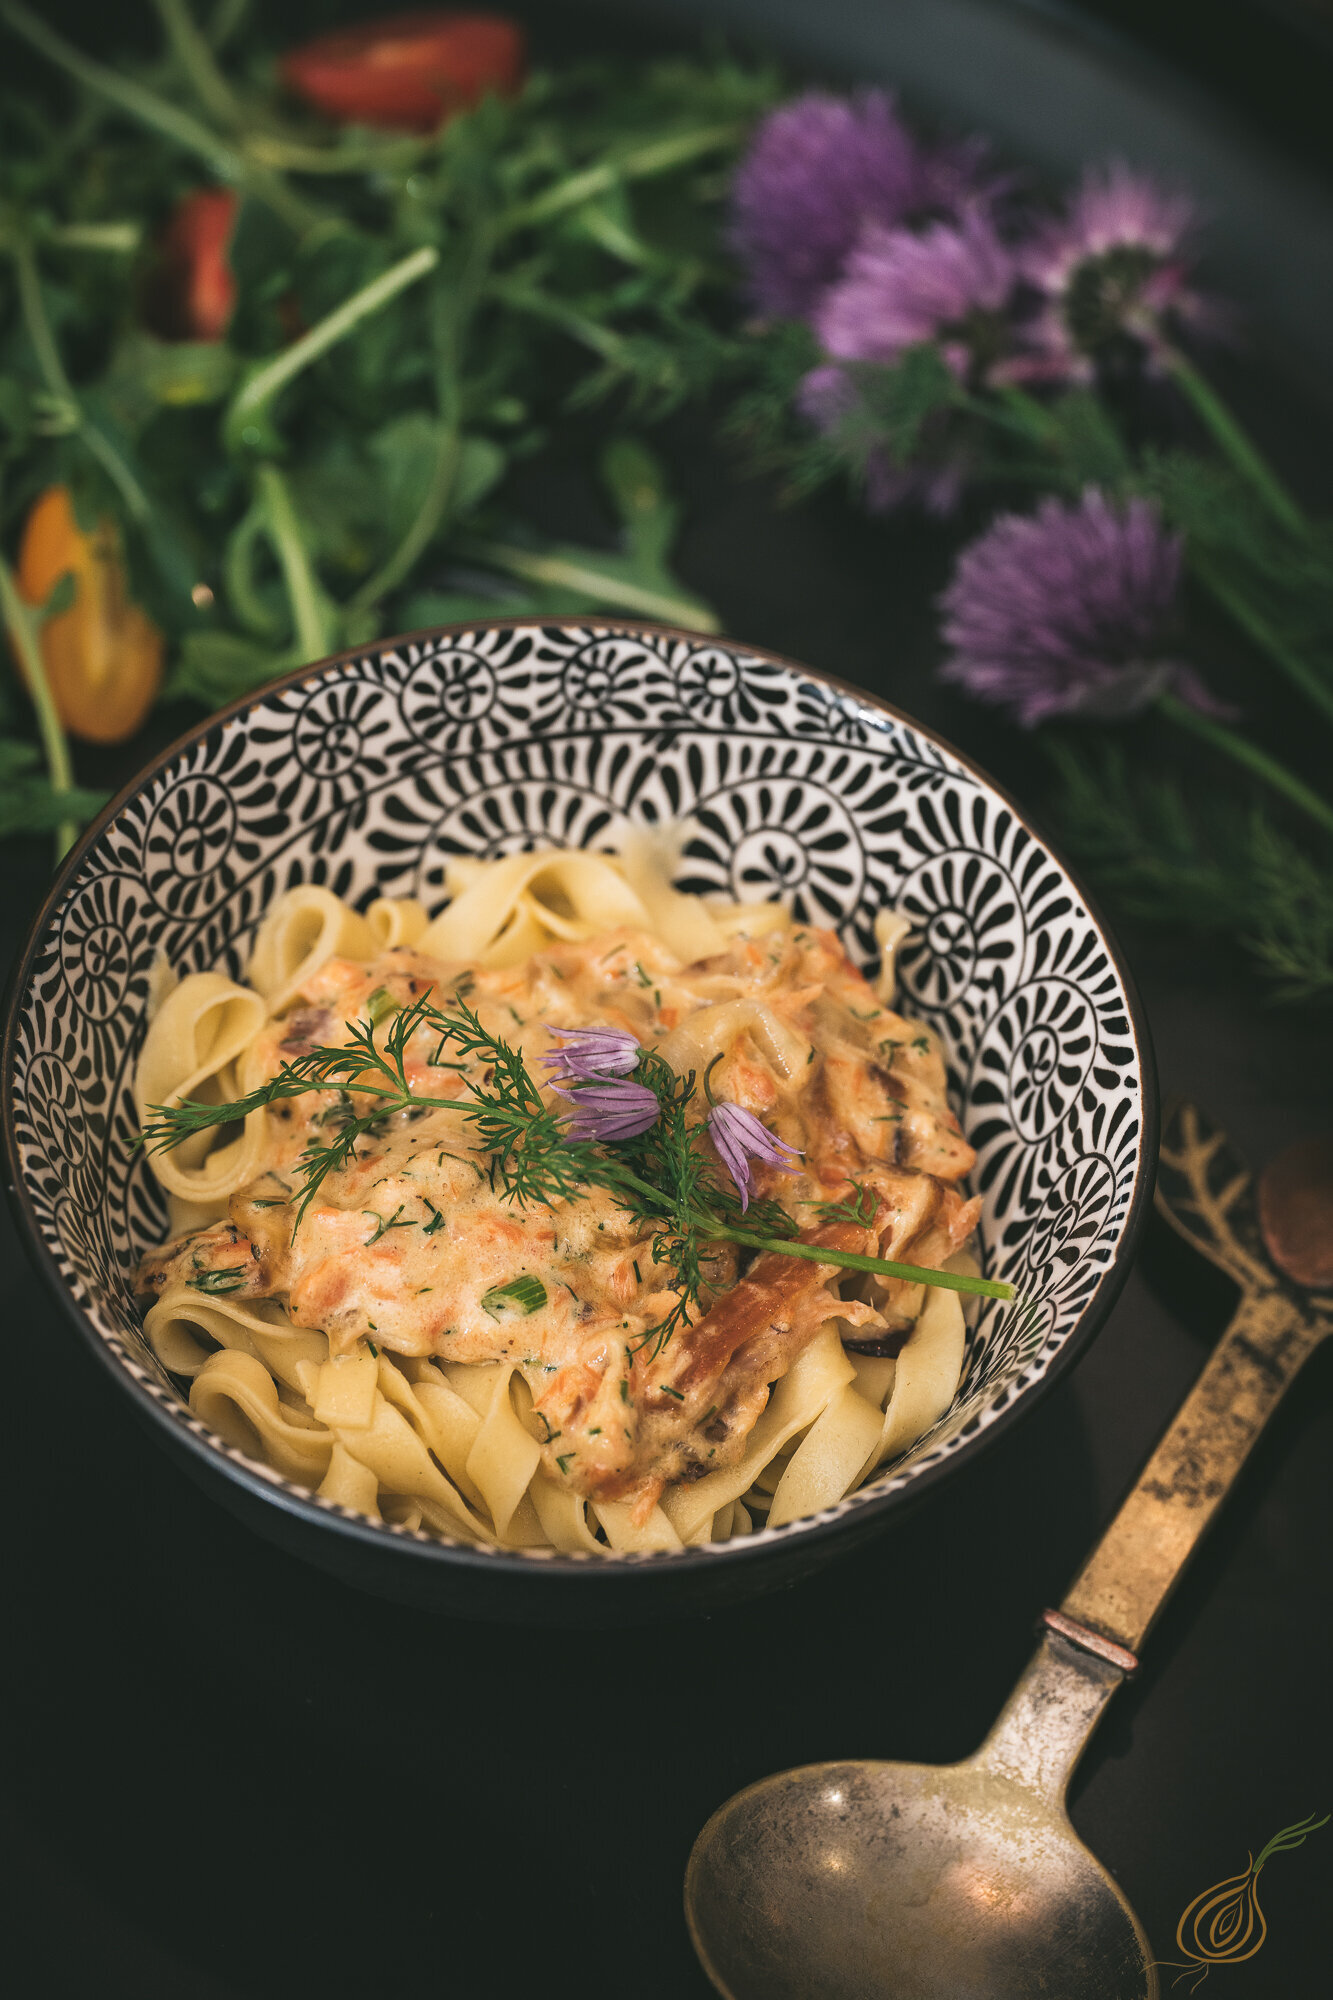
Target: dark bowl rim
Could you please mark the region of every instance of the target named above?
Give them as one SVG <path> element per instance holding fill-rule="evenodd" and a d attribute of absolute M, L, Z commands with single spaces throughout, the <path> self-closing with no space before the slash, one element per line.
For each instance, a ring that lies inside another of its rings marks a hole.
<path fill-rule="evenodd" d="M 957 1466 L 975 1463 L 983 1450 L 1032 1410 L 1083 1354 L 1104 1323 L 1129 1274 L 1151 1206 L 1159 1139 L 1159 1097 L 1153 1043 L 1137 984 L 1111 928 L 1074 868 L 1004 787 L 939 733 L 882 698 L 839 678 L 743 640 L 652 621 L 598 616 L 581 619 L 502 618 L 466 621 L 390 636 L 290 670 L 203 718 L 151 758 L 96 816 L 60 866 L 12 965 L 5 987 L 3 1037 L 0 1043 L 0 1119 L 6 1196 L 28 1254 L 62 1312 L 113 1379 L 170 1444 L 191 1453 L 203 1474 L 222 1477 L 298 1520 L 394 1558 L 476 1572 L 489 1577 L 587 1579 L 584 1588 L 634 1588 L 629 1579 L 653 1574 L 679 1576 L 710 1564 L 772 1561 L 799 1537 L 823 1539 L 918 1501 Z M 391 651 L 465 634 L 529 629 L 665 636 L 697 646 L 721 645 L 820 685 L 929 739 L 988 789 L 1064 870 L 1088 909 L 1124 990 L 1141 1076 L 1142 1149 L 1135 1187 L 1115 1255 L 1072 1329 L 1043 1372 L 959 1450 L 925 1467 L 905 1486 L 866 1494 L 854 1511 L 808 1515 L 758 1535 L 685 1549 L 633 1554 L 613 1562 L 588 1554 L 498 1549 L 445 1542 L 390 1529 L 343 1510 L 314 1504 L 286 1482 L 273 1484 L 178 1421 L 120 1361 L 72 1295 L 43 1236 L 20 1166 L 13 1090 L 22 999 L 41 940 L 89 852 L 130 801 L 176 758 L 274 695 Z"/>

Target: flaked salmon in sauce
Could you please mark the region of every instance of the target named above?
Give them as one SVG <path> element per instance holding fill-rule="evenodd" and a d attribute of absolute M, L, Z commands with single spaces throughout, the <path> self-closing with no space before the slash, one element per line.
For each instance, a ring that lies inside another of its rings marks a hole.
<path fill-rule="evenodd" d="M 695 1478 L 737 1461 L 774 1384 L 828 1321 L 840 1320 L 845 1339 L 872 1352 L 892 1353 L 920 1312 L 924 1288 L 879 1278 L 855 1282 L 835 1267 L 763 1252 L 745 1267 L 733 1245 L 717 1245 L 700 1314 L 655 1355 L 646 1336 L 676 1304 L 668 1267 L 654 1264 L 650 1237 L 605 1191 L 540 1206 L 515 1207 L 493 1191 L 487 1158 L 469 1143 L 470 1122 L 447 1109 L 399 1112 L 359 1140 L 354 1161 L 327 1177 L 294 1231 L 301 1153 L 348 1110 L 344 1093 L 314 1090 L 268 1109 L 266 1172 L 231 1198 L 227 1220 L 181 1238 L 143 1260 L 140 1288 L 157 1293 L 174 1283 L 282 1302 L 295 1325 L 324 1330 L 336 1355 L 370 1341 L 393 1354 L 465 1363 L 514 1362 L 527 1383 L 548 1472 L 588 1497 L 650 1507 L 670 1481 Z M 956 1187 L 975 1159 L 947 1103 L 944 1065 L 931 1035 L 881 1004 L 831 932 L 801 926 L 735 942 L 724 954 L 685 966 L 654 938 L 631 930 L 545 950 L 505 970 L 447 965 L 403 948 L 364 962 L 333 958 L 308 977 L 291 1009 L 265 1029 L 258 1055 L 260 1076 L 316 1045 L 342 1044 L 381 987 L 402 1007 L 430 990 L 441 1005 L 462 988 L 485 1027 L 520 1050 L 534 1078 L 560 1027 L 613 1025 L 660 1051 L 677 1071 L 712 1069 L 715 1094 L 750 1110 L 803 1157 L 799 1174 L 758 1165 L 756 1191 L 781 1203 L 808 1242 L 924 1265 L 939 1265 L 971 1235 L 979 1205 Z M 439 1038 L 423 1030 L 409 1044 L 407 1076 L 415 1093 L 463 1098 L 467 1076 L 430 1065 Z M 815 1206 L 848 1196 L 852 1180 L 875 1194 L 874 1223 L 817 1220 Z"/>

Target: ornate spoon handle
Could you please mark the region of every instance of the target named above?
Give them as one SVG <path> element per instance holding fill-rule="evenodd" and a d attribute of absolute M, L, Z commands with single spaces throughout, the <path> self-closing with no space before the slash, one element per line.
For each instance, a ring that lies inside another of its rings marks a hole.
<path fill-rule="evenodd" d="M 1043 1640 L 975 1761 L 1057 1801 L 1108 1699 L 1137 1664 L 1136 1654 L 1263 1429 L 1308 1355 L 1333 1328 L 1330 1301 L 1285 1285 L 1262 1242 L 1248 1174 L 1220 1133 L 1190 1104 L 1180 1104 L 1171 1114 L 1164 1134 L 1157 1206 L 1173 1228 L 1241 1287 L 1241 1301 L 1224 1335 L 1057 1612 L 1045 1612 Z"/>
<path fill-rule="evenodd" d="M 1251 1449 L 1305 1359 L 1329 1329 L 1283 1292 L 1271 1290 L 1245 1296 L 1228 1328 L 1104 1536 L 1087 1561 L 1061 1605 L 1063 1615 L 1136 1654 L 1190 1556 L 1229 1491 Z"/>

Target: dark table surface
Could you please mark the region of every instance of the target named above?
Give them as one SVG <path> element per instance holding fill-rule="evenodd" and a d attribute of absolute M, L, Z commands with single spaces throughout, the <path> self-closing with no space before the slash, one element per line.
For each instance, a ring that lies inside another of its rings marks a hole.
<path fill-rule="evenodd" d="M 1228 1318 L 1228 1287 L 1153 1224 L 1138 1268 L 1091 1352 L 1033 1413 L 865 1552 L 759 1603 L 673 1624 L 592 1635 L 464 1625 L 363 1599 L 275 1551 L 224 1516 L 155 1451 L 40 1290 L 3 1218 L 6 1572 L 0 1829 L 6 1854 L 0 1963 L 20 1967 L 24 1995 L 171 1995 L 183 2000 L 624 1994 L 651 2000 L 706 1994 L 679 1915 L 681 1870 L 697 1827 L 735 1788 L 784 1765 L 853 1753 L 948 1761 L 975 1747 L 1033 1644 L 1034 1615 L 1059 1597 Z M 1167 1961 L 1182 1909 L 1289 1822 L 1331 1809 L 1328 1549 L 1333 1521 L 1333 1354 L 1324 1349 L 1295 1384 L 1078 1772 L 1071 1799 L 1077 1830 L 1115 1872 Z M 1032 746 L 936 687 L 932 597 L 949 572 L 950 538 L 920 525 L 868 525 L 833 496 L 786 513 L 728 464 L 700 420 L 676 425 L 668 444 L 690 515 L 680 566 L 735 633 L 877 690 L 940 729 L 1028 798 L 1041 792 Z M 1333 1124 L 1329 1018 L 1265 1010 L 1231 958 L 1121 926 L 1153 1027 L 1164 1094 L 1186 1093 L 1208 1108 L 1255 1166 L 1286 1141 Z M 1332 1825 L 1264 1871 L 1268 1939 L 1257 1958 L 1210 1974 L 1210 2000 L 1293 2000 L 1325 1990 Z M 36 846 L 7 848 L 0 874 L 0 938 L 12 953 L 42 891 L 46 857 Z M 559 453 L 533 477 L 532 503 L 568 523 L 594 504 Z M 1300 446 L 1303 429 L 1261 368 L 1238 386 L 1271 436 Z M 1327 483 L 1323 444 L 1304 436 L 1310 482 Z"/>

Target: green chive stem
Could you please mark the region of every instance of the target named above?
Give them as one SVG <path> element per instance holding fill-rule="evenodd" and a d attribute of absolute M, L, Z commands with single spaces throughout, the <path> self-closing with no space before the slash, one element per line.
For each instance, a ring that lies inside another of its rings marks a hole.
<path fill-rule="evenodd" d="M 15 264 L 17 290 L 22 318 L 35 359 L 49 394 L 68 407 L 73 428 L 116 485 L 136 522 L 147 522 L 152 511 L 148 497 L 128 465 L 101 430 L 87 419 L 66 371 L 47 315 L 35 253 L 27 238 L 19 234 L 8 245 Z"/>
<path fill-rule="evenodd" d="M 1006 1282 L 873 1257 L 863 1254 L 778 1238 L 766 1238 L 700 1220 L 696 1225 L 708 1236 L 759 1250 L 780 1253 L 814 1262 L 867 1272 L 962 1293 L 987 1297 L 1009 1302 L 1017 1297 L 1015 1288 Z"/>
<path fill-rule="evenodd" d="M 1233 467 L 1247 480 L 1278 521 L 1302 537 L 1308 535 L 1309 525 L 1298 503 L 1208 381 L 1179 349 L 1168 348 L 1163 357 L 1165 366 Z"/>
<path fill-rule="evenodd" d="M 1333 721 L 1333 685 L 1297 654 L 1219 567 L 1198 551 L 1191 548 L 1189 555 L 1191 568 L 1203 585 L 1253 642 L 1273 660 L 1310 701 L 1314 703 L 1329 720 Z"/>
<path fill-rule="evenodd" d="M 1160 714 L 1196 736 L 1230 759 L 1258 776 L 1327 832 L 1333 833 L 1333 806 L 1251 740 L 1216 719 L 1199 713 L 1173 694 L 1165 693 L 1157 698 L 1156 706 Z"/>

